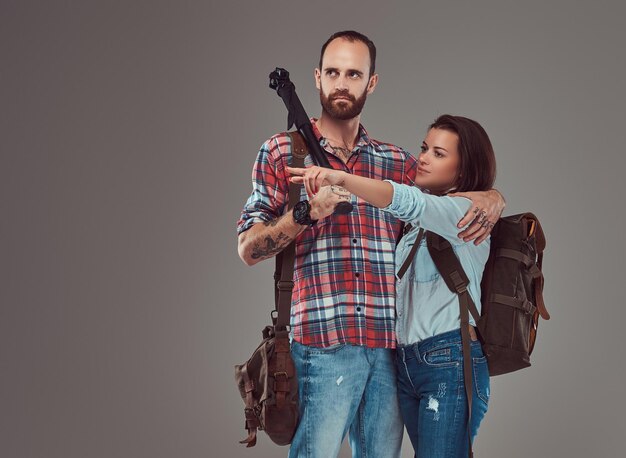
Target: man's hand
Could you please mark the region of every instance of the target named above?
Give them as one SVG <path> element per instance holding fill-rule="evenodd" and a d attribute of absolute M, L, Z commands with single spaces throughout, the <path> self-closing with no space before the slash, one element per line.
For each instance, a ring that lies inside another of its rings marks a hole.
<path fill-rule="evenodd" d="M 332 185 L 337 185 L 342 186 L 344 178 L 345 172 L 338 170 L 324 168 L 317 166 L 313 166 L 306 168 L 297 168 L 287 167 L 287 171 L 291 176 L 290 181 L 297 184 L 304 184 L 306 189 L 307 194 L 310 198 L 314 196 L 320 191 L 323 186 Z"/>
<path fill-rule="evenodd" d="M 457 235 L 466 242 L 474 240 L 474 244 L 478 245 L 487 238 L 504 210 L 506 203 L 502 195 L 497 190 L 493 189 L 488 191 L 484 191 L 453 193 L 447 195 L 469 198 L 472 202 L 472 206 L 458 224 L 458 228 L 462 228 L 471 223 L 471 225 Z"/>
<path fill-rule="evenodd" d="M 322 186 L 314 197 L 310 198 L 309 202 L 311 206 L 310 217 L 317 220 L 325 218 L 333 213 L 338 203 L 345 201 L 350 201 L 350 193 L 342 187 L 334 185 L 329 186 Z"/>

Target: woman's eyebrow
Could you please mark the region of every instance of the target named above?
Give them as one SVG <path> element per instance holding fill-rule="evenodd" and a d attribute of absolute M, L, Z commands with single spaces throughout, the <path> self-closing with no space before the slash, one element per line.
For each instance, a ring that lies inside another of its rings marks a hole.
<path fill-rule="evenodd" d="M 435 146 L 432 148 L 437 149 L 439 149 L 445 151 L 447 153 L 449 152 L 444 148 L 439 146 Z M 428 149 L 428 145 L 426 141 L 422 141 L 422 145 L 426 146 Z"/>

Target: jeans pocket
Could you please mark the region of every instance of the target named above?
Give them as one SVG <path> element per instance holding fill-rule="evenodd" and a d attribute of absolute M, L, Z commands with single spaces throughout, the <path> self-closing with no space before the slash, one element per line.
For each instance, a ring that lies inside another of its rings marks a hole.
<path fill-rule="evenodd" d="M 450 347 L 445 347 L 443 348 L 435 348 L 428 351 L 423 355 L 423 360 L 427 365 L 437 367 L 449 367 L 457 365 L 458 363 L 453 357 L 452 352 Z"/>
<path fill-rule="evenodd" d="M 333 354 L 344 348 L 345 348 L 346 344 L 342 343 L 338 343 L 330 346 L 324 347 L 319 347 L 307 346 L 307 350 L 309 354 L 322 354 L 320 355 L 329 354 Z"/>
<path fill-rule="evenodd" d="M 473 357 L 473 377 L 474 387 L 479 398 L 486 404 L 488 404 L 490 393 L 490 384 L 487 360 L 485 356 Z"/>

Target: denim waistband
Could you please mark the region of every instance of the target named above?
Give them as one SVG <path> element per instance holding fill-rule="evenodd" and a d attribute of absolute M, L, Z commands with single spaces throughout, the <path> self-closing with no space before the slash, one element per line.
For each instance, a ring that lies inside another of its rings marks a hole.
<path fill-rule="evenodd" d="M 437 347 L 443 346 L 447 344 L 461 344 L 462 340 L 460 328 L 454 330 L 445 332 L 425 339 L 416 343 L 405 345 L 398 345 L 397 350 L 398 356 L 403 359 L 414 357 L 421 361 L 421 356 L 430 350 Z"/>

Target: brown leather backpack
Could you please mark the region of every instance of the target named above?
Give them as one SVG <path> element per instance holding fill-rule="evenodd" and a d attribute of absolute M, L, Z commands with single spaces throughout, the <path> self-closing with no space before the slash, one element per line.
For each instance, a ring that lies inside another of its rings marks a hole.
<path fill-rule="evenodd" d="M 481 281 L 481 314 L 477 317 L 477 310 L 466 288 L 468 280 L 457 257 L 448 242 L 437 234 L 427 232 L 427 245 L 431 256 L 448 287 L 459 295 L 462 309 L 466 304 L 477 324 L 479 338 L 488 361 L 489 371 L 492 376 L 508 373 L 530 366 L 530 356 L 534 347 L 539 317 L 550 319 L 543 300 L 543 289 L 544 279 L 541 269 L 546 240 L 539 221 L 533 213 L 524 213 L 500 218 L 491 234 L 490 252 Z M 461 320 L 465 314 L 461 309 Z"/>
<path fill-rule="evenodd" d="M 288 334 L 287 330 L 276 331 L 276 325 L 269 325 L 263 331 L 263 340 L 246 363 L 235 366 L 235 376 L 240 393 L 245 403 L 245 427 L 248 431 L 248 437 L 239 443 L 246 443 L 248 448 L 256 445 L 256 435 L 257 429 L 264 430 L 273 442 L 279 445 L 288 445 L 291 441 L 298 423 L 298 387 L 294 364 L 291 358 Z"/>
<path fill-rule="evenodd" d="M 245 426 L 249 437 L 239 442 L 250 447 L 256 445 L 257 430 L 264 430 L 271 440 L 278 445 L 289 445 L 297 428 L 299 418 L 298 385 L 295 368 L 290 352 L 289 327 L 295 251 L 295 242 L 293 242 L 276 256 L 275 287 L 275 307 L 271 315 L 272 324 L 265 327 L 262 332 L 263 339 L 248 361 L 243 364 L 235 366 L 235 378 L 241 396 L 245 404 Z M 292 162 L 294 167 L 303 167 L 307 151 L 303 137 L 297 132 L 287 132 L 291 139 Z M 288 209 L 291 209 L 300 198 L 300 185 L 290 183 Z"/>

